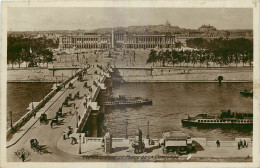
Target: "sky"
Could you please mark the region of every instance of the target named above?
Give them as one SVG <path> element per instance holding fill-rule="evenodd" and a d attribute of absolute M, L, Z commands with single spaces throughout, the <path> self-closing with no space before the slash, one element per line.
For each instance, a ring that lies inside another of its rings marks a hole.
<path fill-rule="evenodd" d="M 7 12 L 8 12 L 7 22 L 8 30 L 16 31 L 53 30 L 75 30 L 79 29 L 90 30 L 98 28 L 125 27 L 129 26 L 150 25 L 155 25 L 164 24 L 168 20 L 172 26 L 178 26 L 181 28 L 185 28 L 196 29 L 203 24 L 212 25 L 220 30 L 225 29 L 253 29 L 253 12 L 252 8 L 88 8 L 84 7 L 80 8 L 55 8 L 48 7 L 43 8 L 35 7 L 10 7 Z"/>

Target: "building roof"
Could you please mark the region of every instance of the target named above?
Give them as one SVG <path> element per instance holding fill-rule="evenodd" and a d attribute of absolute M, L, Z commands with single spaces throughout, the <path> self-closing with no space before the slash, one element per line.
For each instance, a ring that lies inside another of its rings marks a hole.
<path fill-rule="evenodd" d="M 163 132 L 162 134 L 163 138 L 168 139 L 188 139 L 188 136 L 180 131 L 166 131 L 168 132 Z"/>

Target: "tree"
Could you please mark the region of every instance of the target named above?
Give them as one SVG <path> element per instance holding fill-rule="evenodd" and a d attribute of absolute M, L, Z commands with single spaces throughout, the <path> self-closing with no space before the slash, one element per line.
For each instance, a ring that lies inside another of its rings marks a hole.
<path fill-rule="evenodd" d="M 47 68 L 48 67 L 48 63 L 52 63 L 54 59 L 53 58 L 53 53 L 50 51 L 46 49 L 46 50 L 43 51 L 44 59 L 44 60 L 47 64 Z"/>
<path fill-rule="evenodd" d="M 249 51 L 248 54 L 248 61 L 251 69 L 253 60 L 253 55 L 252 51 Z"/>
<path fill-rule="evenodd" d="M 193 64 L 193 68 L 196 62 L 197 64 L 197 60 L 196 53 L 194 51 L 192 51 L 191 56 L 191 61 Z"/>
<path fill-rule="evenodd" d="M 239 62 L 240 64 L 240 58 L 238 53 L 235 53 L 234 56 L 234 63 L 236 64 L 236 68 Z"/>
<path fill-rule="evenodd" d="M 202 63 L 203 64 L 205 62 L 205 58 L 203 54 L 203 51 L 199 50 L 201 51 L 198 52 L 199 56 L 198 58 L 200 63 L 200 68 Z"/>
<path fill-rule="evenodd" d="M 151 63 L 153 64 L 153 68 L 154 67 L 154 63 L 157 61 L 157 52 L 156 51 L 152 49 L 150 52 L 149 56 L 146 62 L 146 64 Z"/>
<path fill-rule="evenodd" d="M 181 64 L 184 60 L 184 53 L 182 49 L 178 54 L 178 61 L 180 64 L 180 68 L 181 66 Z"/>
<path fill-rule="evenodd" d="M 188 62 L 189 63 L 191 59 L 190 58 L 191 52 L 187 50 L 185 51 L 184 52 L 184 61 L 186 64 L 186 68 L 188 66 Z"/>
<path fill-rule="evenodd" d="M 178 62 L 179 54 L 176 50 L 172 50 L 171 55 L 171 60 L 170 61 L 173 65 L 174 68 L 174 65 Z"/>
<path fill-rule="evenodd" d="M 242 55 L 242 60 L 243 66 L 244 68 L 244 64 L 249 60 L 249 58 L 246 52 L 245 51 Z"/>

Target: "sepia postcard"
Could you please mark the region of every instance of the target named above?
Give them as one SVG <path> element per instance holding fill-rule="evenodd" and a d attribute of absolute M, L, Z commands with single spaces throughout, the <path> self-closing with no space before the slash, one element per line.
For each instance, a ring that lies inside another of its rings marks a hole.
<path fill-rule="evenodd" d="M 27 167 L 172 167 L 242 167 L 259 168 L 260 148 L 259 143 L 260 81 L 259 66 L 260 42 L 260 19 L 259 0 L 243 0 L 155 1 L 124 1 L 9 1 L 2 2 L 2 15 L 1 98 L 1 168 Z"/>

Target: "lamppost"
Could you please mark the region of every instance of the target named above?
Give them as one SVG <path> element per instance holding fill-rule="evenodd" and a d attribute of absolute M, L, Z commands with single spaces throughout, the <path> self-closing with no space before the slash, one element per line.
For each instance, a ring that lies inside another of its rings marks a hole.
<path fill-rule="evenodd" d="M 128 125 L 128 121 L 126 121 L 126 132 L 125 139 L 128 139 L 128 134 L 127 129 Z"/>
<path fill-rule="evenodd" d="M 12 119 L 12 111 L 9 112 L 10 116 L 10 119 L 11 123 L 10 124 L 12 125 L 10 125 L 13 130 Z"/>
<path fill-rule="evenodd" d="M 81 134 L 79 134 L 79 154 L 83 154 L 81 152 Z"/>
<path fill-rule="evenodd" d="M 57 76 L 56 78 L 56 89 L 57 87 Z"/>
<path fill-rule="evenodd" d="M 33 99 L 33 95 L 32 98 L 32 110 L 34 110 Z"/>
<path fill-rule="evenodd" d="M 76 109 L 76 116 L 75 114 L 76 118 L 76 128 L 78 128 L 78 111 Z"/>
<path fill-rule="evenodd" d="M 149 120 L 147 123 L 147 139 L 149 139 Z"/>

